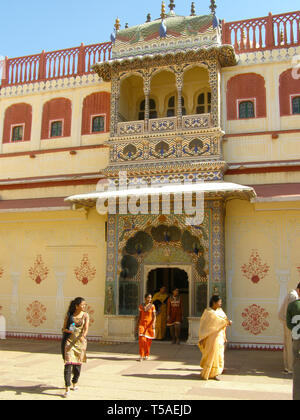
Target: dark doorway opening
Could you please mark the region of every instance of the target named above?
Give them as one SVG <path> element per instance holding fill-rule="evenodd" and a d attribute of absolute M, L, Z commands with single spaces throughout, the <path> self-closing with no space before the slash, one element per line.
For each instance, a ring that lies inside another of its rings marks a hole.
<path fill-rule="evenodd" d="M 151 271 L 148 276 L 147 283 L 147 288 L 146 292 L 153 295 L 160 290 L 163 285 L 167 288 L 167 293 L 171 296 L 172 292 L 175 288 L 179 289 L 183 305 L 184 319 L 181 328 L 181 340 L 185 342 L 188 338 L 188 327 L 189 305 L 189 285 L 187 272 L 183 270 L 178 268 L 158 268 Z M 166 333 L 164 340 L 170 340 L 170 332 L 168 327 Z"/>

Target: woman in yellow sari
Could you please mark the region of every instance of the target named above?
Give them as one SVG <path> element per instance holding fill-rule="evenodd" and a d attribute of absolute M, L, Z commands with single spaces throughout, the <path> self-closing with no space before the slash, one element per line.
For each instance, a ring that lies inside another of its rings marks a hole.
<path fill-rule="evenodd" d="M 218 375 L 222 374 L 224 367 L 224 357 L 226 338 L 226 327 L 232 324 L 232 323 L 227 317 L 221 308 L 222 302 L 220 296 L 214 295 L 210 301 L 210 308 L 205 310 L 200 320 L 199 335 L 199 348 L 202 354 L 200 365 L 202 367 L 201 378 L 205 380 L 211 379 L 220 380 Z"/>
<path fill-rule="evenodd" d="M 155 293 L 153 297 L 153 302 L 156 307 L 157 314 L 156 319 L 156 339 L 161 340 L 163 340 L 165 336 L 166 332 L 167 316 L 167 301 L 169 296 L 167 293 L 167 289 L 164 285 L 159 291 L 160 292 Z"/>

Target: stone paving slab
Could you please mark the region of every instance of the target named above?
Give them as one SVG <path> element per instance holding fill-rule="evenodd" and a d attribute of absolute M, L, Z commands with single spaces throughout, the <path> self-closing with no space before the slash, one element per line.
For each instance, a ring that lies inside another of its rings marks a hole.
<path fill-rule="evenodd" d="M 220 382 L 212 381 L 201 381 L 199 364 L 201 355 L 197 347 L 193 346 L 154 342 L 152 346 L 151 361 L 138 362 L 138 343 L 107 345 L 93 342 L 88 345 L 88 363 L 83 366 L 79 391 L 71 393 L 70 400 L 119 400 L 133 401 L 144 400 L 148 401 L 205 400 L 292 400 L 292 378 L 282 372 L 282 352 L 226 350 L 225 358 L 225 370 Z M 59 342 L 15 339 L 0 340 L 0 400 L 63 400 L 62 395 L 64 391 L 63 368 Z"/>

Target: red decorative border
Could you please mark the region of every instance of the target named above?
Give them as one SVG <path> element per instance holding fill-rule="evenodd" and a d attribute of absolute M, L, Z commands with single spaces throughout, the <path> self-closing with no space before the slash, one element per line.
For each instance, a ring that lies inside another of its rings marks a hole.
<path fill-rule="evenodd" d="M 32 333 L 26 332 L 22 333 L 14 332 L 7 332 L 6 335 L 7 338 L 15 339 L 34 340 L 40 340 L 45 341 L 43 340 L 56 341 L 61 341 L 62 337 L 61 335 L 55 334 L 50 334 Z M 98 342 L 100 341 L 102 337 L 100 336 L 89 336 L 88 334 L 87 339 L 90 342 Z"/>
<path fill-rule="evenodd" d="M 274 351 L 272 352 L 279 351 L 283 351 L 284 346 L 282 345 L 284 344 L 272 344 L 256 343 L 250 344 L 252 343 L 229 343 L 227 347 L 231 350 L 241 350 L 268 351 Z"/>

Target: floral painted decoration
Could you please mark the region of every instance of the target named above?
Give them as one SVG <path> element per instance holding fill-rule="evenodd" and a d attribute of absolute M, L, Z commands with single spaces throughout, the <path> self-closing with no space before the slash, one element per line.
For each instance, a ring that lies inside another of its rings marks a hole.
<path fill-rule="evenodd" d="M 49 272 L 49 270 L 45 265 L 42 259 L 42 255 L 38 255 L 34 264 L 34 266 L 29 269 L 29 275 L 32 280 L 37 284 L 39 284 L 46 279 Z"/>
<path fill-rule="evenodd" d="M 35 301 L 29 305 L 26 309 L 27 313 L 26 320 L 34 327 L 38 327 L 46 321 L 46 307 L 39 302 Z"/>
<path fill-rule="evenodd" d="M 83 285 L 87 285 L 88 283 L 94 279 L 96 272 L 96 268 L 91 266 L 91 265 L 87 254 L 84 254 L 81 263 L 79 267 L 78 267 L 74 270 L 77 280 L 80 281 Z"/>
<path fill-rule="evenodd" d="M 249 279 L 255 284 L 256 284 L 266 276 L 269 271 L 270 267 L 266 264 L 263 263 L 261 258 L 257 250 L 252 250 L 251 257 L 250 255 L 249 263 L 247 264 L 242 265 L 241 269 L 244 276 Z"/>
<path fill-rule="evenodd" d="M 242 319 L 243 317 L 242 327 L 247 331 L 254 335 L 258 335 L 260 334 L 269 327 L 269 321 L 268 323 L 269 313 L 265 309 L 255 304 L 254 304 L 242 311 Z"/>

